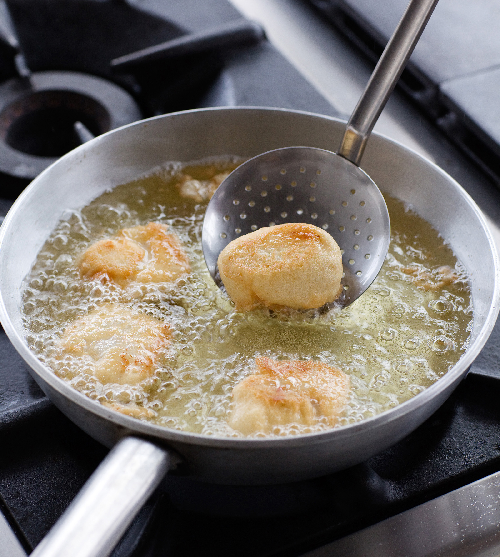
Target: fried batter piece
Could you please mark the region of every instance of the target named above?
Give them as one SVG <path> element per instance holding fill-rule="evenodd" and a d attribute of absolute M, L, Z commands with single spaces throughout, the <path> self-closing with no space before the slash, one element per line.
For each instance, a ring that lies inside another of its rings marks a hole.
<path fill-rule="evenodd" d="M 412 280 L 417 287 L 427 291 L 437 291 L 456 282 L 459 278 L 457 272 L 449 266 L 441 266 L 436 269 L 431 271 L 415 265 L 402 268 L 403 272 L 408 275 L 411 276 Z"/>
<path fill-rule="evenodd" d="M 95 377 L 103 384 L 112 383 L 134 385 L 152 376 L 162 354 L 169 345 L 171 338 L 171 329 L 167 324 L 160 320 L 133 310 L 123 305 L 110 303 L 103 305 L 86 315 L 77 319 L 66 328 L 60 340 L 60 346 L 65 353 L 79 357 L 83 357 L 92 364 Z"/>
<path fill-rule="evenodd" d="M 337 299 L 342 290 L 341 281 L 343 273 L 341 250 L 330 234 L 313 225 L 302 223 L 288 223 L 282 225 L 266 227 L 240 237 L 229 243 L 219 255 L 218 265 L 221 278 L 228 294 L 235 304 L 236 311 L 248 311 L 261 306 L 273 309 L 289 308 L 296 309 L 307 309 L 318 308 Z"/>
<path fill-rule="evenodd" d="M 123 404 L 115 402 L 103 402 L 102 404 L 107 407 L 111 409 L 119 412 L 126 415 L 139 419 L 150 419 L 156 416 L 155 412 L 148 408 L 141 407 L 134 403 L 128 404 Z"/>
<path fill-rule="evenodd" d="M 199 203 L 208 202 L 224 179 L 230 174 L 230 171 L 218 173 L 209 180 L 198 180 L 186 174 L 182 176 L 180 180 L 176 185 L 181 196 L 187 198 L 191 199 Z"/>
<path fill-rule="evenodd" d="M 258 373 L 247 377 L 237 384 L 233 390 L 233 408 L 228 423 L 234 429 L 244 434 L 261 433 L 271 433 L 274 426 L 294 424 L 309 426 L 313 425 L 324 416 L 330 426 L 334 426 L 347 401 L 350 389 L 350 377 L 340 370 L 320 362 L 310 361 L 279 361 L 264 357 L 256 358 Z"/>
<path fill-rule="evenodd" d="M 191 270 L 188 258 L 176 236 L 167 232 L 168 225 L 159 223 L 151 222 L 146 225 L 123 229 L 113 238 L 101 240 L 93 244 L 82 254 L 77 263 L 82 278 L 93 280 L 110 281 L 122 287 L 126 286 L 133 282 L 145 283 L 173 281 Z"/>

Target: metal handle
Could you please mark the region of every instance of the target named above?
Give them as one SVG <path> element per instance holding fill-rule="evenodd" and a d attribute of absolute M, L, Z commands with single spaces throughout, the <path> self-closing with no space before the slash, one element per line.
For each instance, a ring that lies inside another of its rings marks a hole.
<path fill-rule="evenodd" d="M 419 39 L 436 5 L 439 0 L 412 0 L 408 6 L 374 70 L 367 85 L 350 118 L 345 131 L 338 154 L 359 166 L 367 141 L 375 124 Z"/>
<path fill-rule="evenodd" d="M 5 0 L 0 0 L 0 46 L 9 51 L 13 58 L 14 66 L 16 72 L 20 78 L 29 81 L 31 77 L 31 72 L 28 66 L 25 58 L 20 48 L 20 46 L 10 14 L 8 7 Z"/>
<path fill-rule="evenodd" d="M 91 477 L 78 495 L 46 537 L 31 554 L 31 557 L 105 557 L 110 554 L 141 507 L 167 473 L 170 459 L 168 453 L 152 443 L 133 437 L 129 437 L 122 440 L 115 446 Z"/>
<path fill-rule="evenodd" d="M 265 38 L 265 33 L 263 29 L 258 23 L 244 19 L 229 23 L 207 31 L 187 35 L 122 56 L 111 61 L 111 67 L 115 69 L 124 70 L 138 66 L 147 62 L 177 58 L 183 56 L 205 52 L 214 49 L 219 49 L 250 44 L 257 44 Z"/>

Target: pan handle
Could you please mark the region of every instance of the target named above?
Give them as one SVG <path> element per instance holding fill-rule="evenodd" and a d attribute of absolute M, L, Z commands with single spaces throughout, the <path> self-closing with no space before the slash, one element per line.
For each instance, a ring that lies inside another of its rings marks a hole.
<path fill-rule="evenodd" d="M 127 437 L 122 440 L 112 449 L 56 524 L 31 554 L 32 557 L 105 557 L 110 554 L 141 507 L 167 473 L 171 459 L 170 455 L 163 449 L 147 441 L 133 437 Z"/>

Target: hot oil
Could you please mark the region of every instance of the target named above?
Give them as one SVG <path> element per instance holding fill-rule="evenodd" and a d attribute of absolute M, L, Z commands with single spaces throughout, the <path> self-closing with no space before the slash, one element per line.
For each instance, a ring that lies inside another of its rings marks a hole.
<path fill-rule="evenodd" d="M 24 309 L 28 341 L 33 350 L 62 378 L 91 398 L 167 427 L 213 435 L 240 436 L 226 425 L 234 384 L 255 370 L 254 361 L 257 356 L 268 356 L 280 359 L 315 359 L 338 367 L 351 376 L 352 395 L 338 425 L 354 423 L 400 404 L 432 384 L 455 364 L 466 349 L 472 322 L 471 299 L 466 277 L 451 250 L 428 223 L 409 210 L 399 200 L 387 198 L 391 222 L 391 246 L 382 270 L 367 292 L 346 309 L 277 315 L 263 309 L 244 314 L 236 313 L 227 297 L 215 286 L 205 267 L 201 247 L 201 229 L 205 205 L 180 196 L 177 186 L 182 171 L 202 181 L 237 164 L 229 160 L 182 167 L 172 164 L 132 183 L 120 186 L 102 195 L 82 210 L 65 215 L 41 251 L 24 288 Z M 57 342 L 68 323 L 106 302 L 123 304 L 169 322 L 173 331 L 173 340 L 154 376 L 133 387 L 114 384 L 103 385 L 93 375 L 88 360 L 60 354 Z M 92 242 L 111 236 L 123 228 L 144 224 L 150 221 L 166 223 L 179 237 L 189 255 L 193 272 L 171 284 L 139 285 L 125 289 L 95 281 L 82 281 L 76 270 L 76 259 Z M 457 276 L 453 283 L 428 291 L 425 280 L 438 283 L 437 269 L 443 265 L 453 269 Z M 322 422 L 309 428 L 293 426 L 274 430 L 277 435 L 317 431 L 330 427 Z"/>

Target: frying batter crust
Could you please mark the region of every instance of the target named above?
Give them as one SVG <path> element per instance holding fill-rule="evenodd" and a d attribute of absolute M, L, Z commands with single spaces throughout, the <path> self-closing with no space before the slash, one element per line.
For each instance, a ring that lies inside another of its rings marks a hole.
<path fill-rule="evenodd" d="M 110 281 L 124 288 L 133 282 L 146 283 L 170 282 L 191 271 L 188 258 L 176 236 L 167 232 L 168 228 L 166 224 L 151 222 L 146 225 L 133 227 L 120 230 L 115 237 L 101 240 L 93 244 L 82 254 L 77 263 L 82 278 L 106 282 Z"/>
<path fill-rule="evenodd" d="M 402 269 L 403 272 L 411 277 L 412 281 L 417 287 L 427 291 L 437 291 L 456 282 L 459 278 L 458 274 L 454 269 L 447 265 L 438 267 L 432 271 L 417 265 L 411 265 Z"/>
<path fill-rule="evenodd" d="M 191 199 L 199 203 L 208 202 L 224 179 L 230 174 L 230 170 L 226 172 L 219 173 L 208 180 L 200 180 L 193 178 L 190 175 L 184 174 L 176 185 L 181 196 L 187 198 Z"/>
<path fill-rule="evenodd" d="M 103 384 L 112 383 L 134 385 L 153 375 L 161 357 L 169 345 L 171 338 L 171 329 L 166 323 L 153 317 L 140 313 L 120 304 L 104 304 L 88 314 L 75 320 L 64 332 L 60 340 L 60 346 L 65 353 L 78 357 L 82 357 L 93 366 L 93 374 Z"/>
<path fill-rule="evenodd" d="M 156 416 L 155 412 L 148 408 L 141 407 L 136 404 L 132 403 L 128 404 L 123 404 L 115 402 L 103 402 L 102 404 L 107 407 L 111 409 L 119 412 L 126 415 L 139 419 L 150 419 Z"/>
<path fill-rule="evenodd" d="M 338 369 L 323 363 L 314 361 L 279 361 L 262 357 L 256 359 L 257 373 L 247 377 L 237 384 L 233 390 L 233 407 L 228 423 L 234 429 L 246 435 L 256 433 L 271 433 L 274 427 L 295 424 L 311 426 L 317 423 L 319 419 L 324 418 L 330 426 L 334 426 L 347 401 L 350 389 L 350 380 L 348 375 Z"/>
<path fill-rule="evenodd" d="M 307 309 L 318 308 L 336 299 L 342 291 L 341 281 L 343 273 L 341 250 L 330 234 L 313 225 L 302 223 L 288 223 L 282 225 L 266 227 L 240 237 L 229 243 L 219 255 L 218 265 L 221 278 L 228 294 L 235 304 L 236 311 L 248 311 L 261 306 L 273 309 L 289 308 L 296 309 Z"/>

